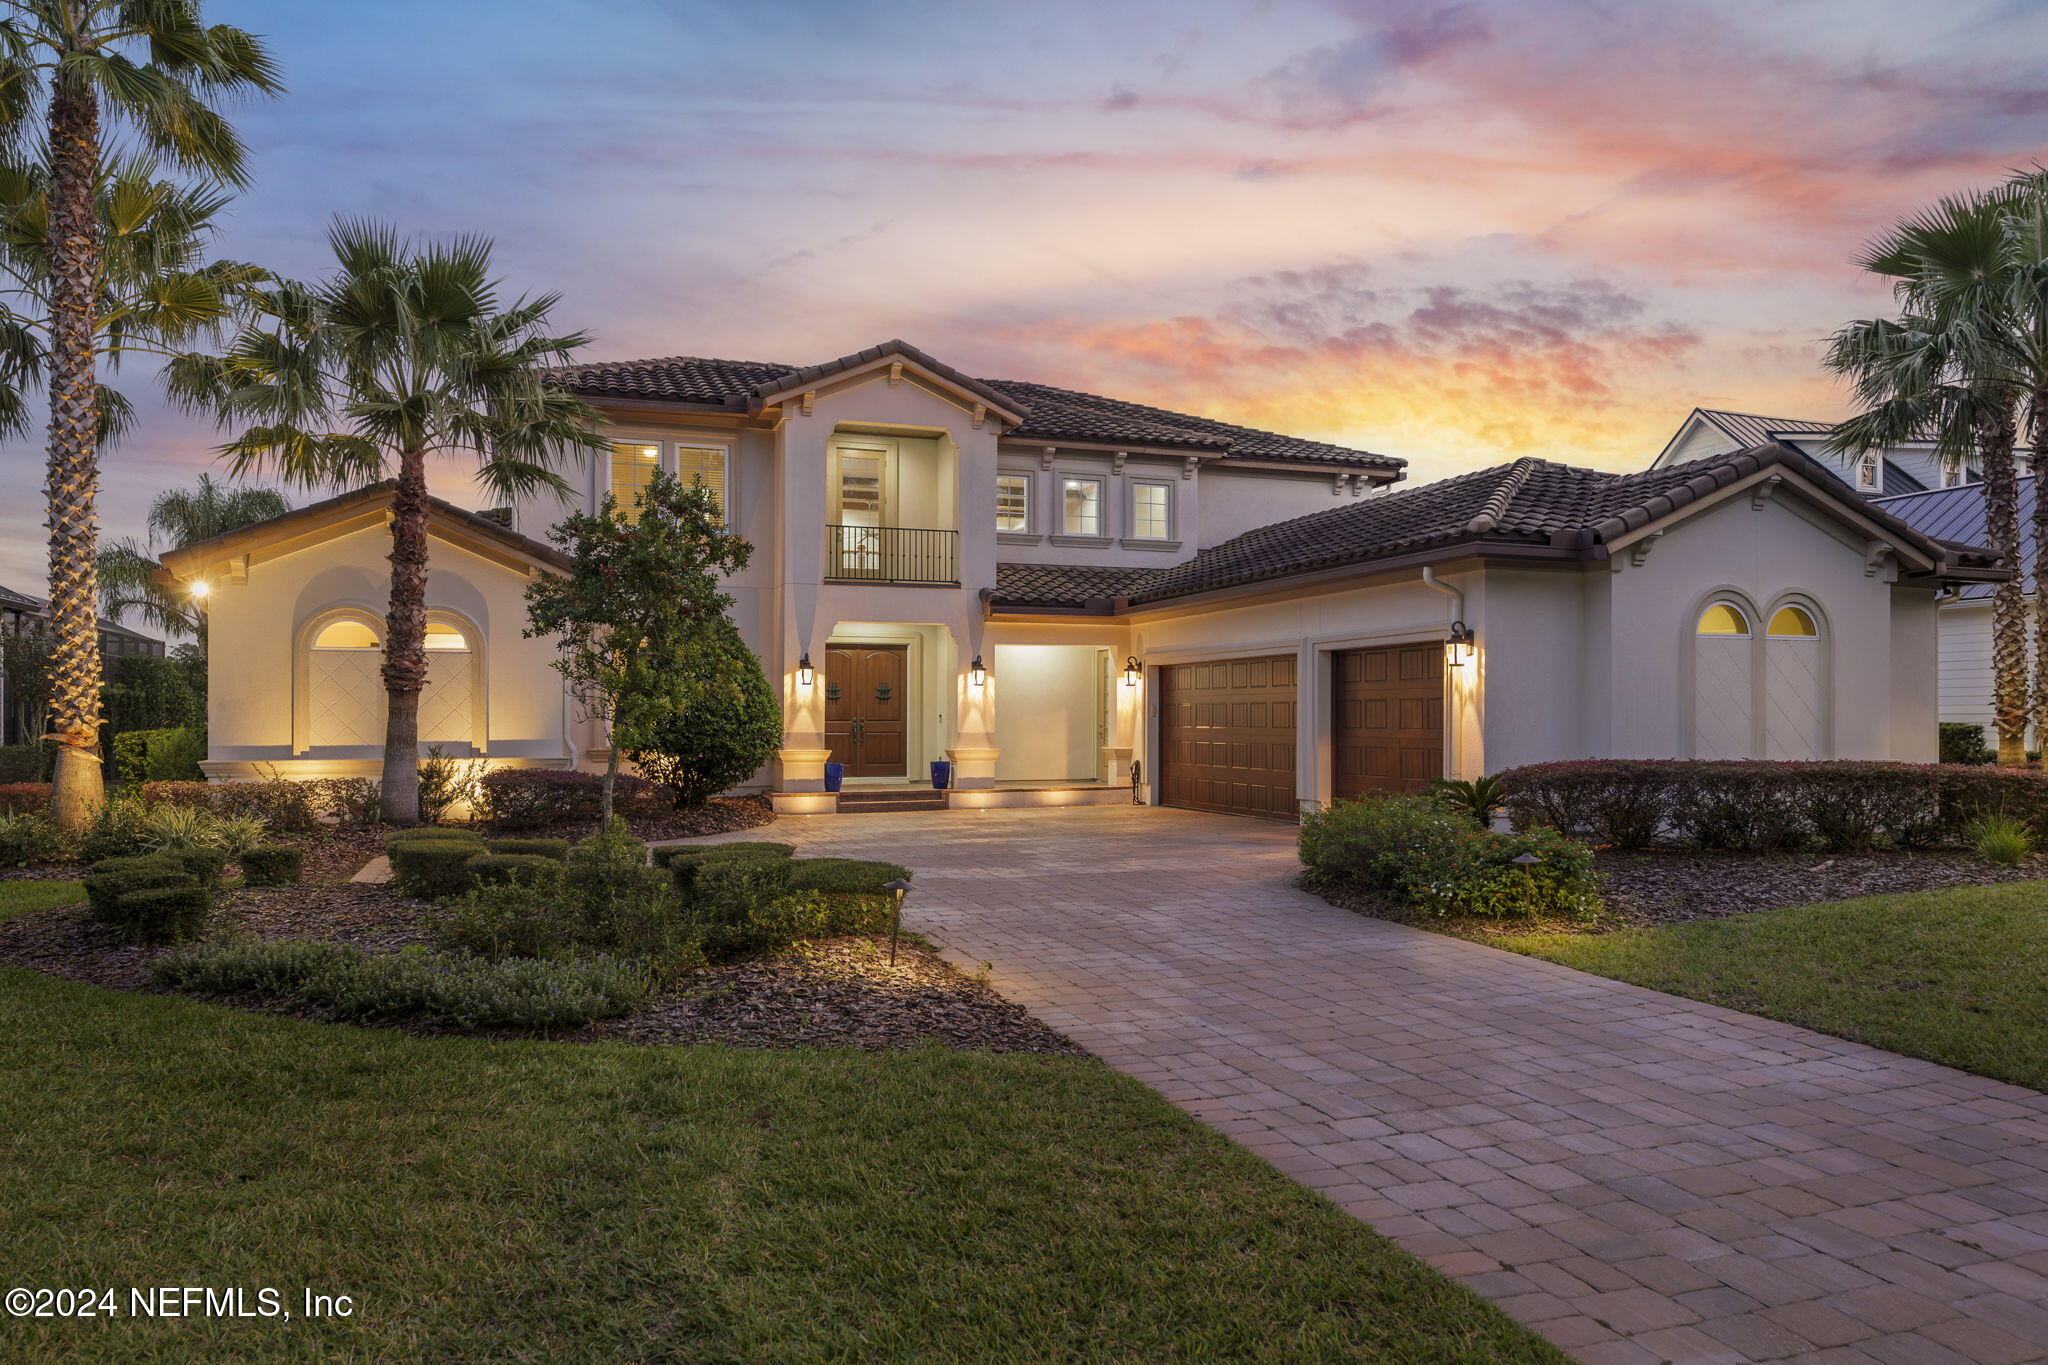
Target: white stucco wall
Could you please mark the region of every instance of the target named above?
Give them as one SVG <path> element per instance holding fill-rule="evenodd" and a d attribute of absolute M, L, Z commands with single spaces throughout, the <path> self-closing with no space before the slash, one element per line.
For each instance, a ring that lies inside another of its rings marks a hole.
<path fill-rule="evenodd" d="M 1100 652 L 1094 647 L 1069 645 L 1003 644 L 995 646 L 992 656 L 996 686 L 996 741 L 1001 751 L 996 770 L 998 780 L 1095 780 L 1102 765 L 1102 665 Z"/>
<path fill-rule="evenodd" d="M 371 746 L 348 752 L 300 752 L 294 745 L 294 715 L 304 671 L 295 667 L 295 649 L 307 622 L 335 607 L 355 607 L 381 619 L 388 604 L 388 529 L 378 524 L 252 566 L 246 583 L 220 582 L 209 599 L 209 760 L 215 772 L 242 777 L 249 762 L 279 763 L 291 772 L 297 764 L 375 761 L 382 748 Z M 486 757 L 562 766 L 571 761 L 562 688 L 550 665 L 555 653 L 549 641 L 525 639 L 524 575 L 436 537 L 430 541 L 430 570 L 426 594 L 429 611 L 448 610 L 472 625 L 484 653 Z"/>

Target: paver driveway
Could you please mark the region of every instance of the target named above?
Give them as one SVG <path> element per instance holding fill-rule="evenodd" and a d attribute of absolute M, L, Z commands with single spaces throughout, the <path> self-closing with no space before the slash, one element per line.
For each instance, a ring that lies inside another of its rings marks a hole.
<path fill-rule="evenodd" d="M 2048 1358 L 2048 1097 L 1920 1061 L 1339 910 L 1293 889 L 1293 830 L 1243 819 L 1139 807 L 789 818 L 771 832 L 817 852 L 889 858 L 917 869 L 906 917 L 1052 1024 L 1590 1361 L 2015 1362 Z"/>

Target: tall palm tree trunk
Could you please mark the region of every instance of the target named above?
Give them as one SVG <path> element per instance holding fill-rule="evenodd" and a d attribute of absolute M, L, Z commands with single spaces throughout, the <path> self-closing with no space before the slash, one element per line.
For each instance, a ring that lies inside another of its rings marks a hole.
<path fill-rule="evenodd" d="M 2034 547 L 2034 561 L 2031 585 L 2021 581 L 2022 561 L 2016 556 L 2010 561 L 2015 571 L 2013 582 L 2000 588 L 2010 588 L 2015 596 L 2030 589 L 2033 605 L 2021 607 L 2023 630 L 2026 611 L 2032 610 L 2035 685 L 2031 717 L 2037 742 L 2048 736 L 2048 609 L 2048 556 L 2042 553 L 2048 545 L 2048 498 L 2043 497 L 2041 458 L 2048 449 L 2048 387 L 2032 393 L 2028 436 L 2034 453 L 2032 528 Z"/>
<path fill-rule="evenodd" d="M 50 739 L 57 745 L 51 814 L 62 829 L 81 830 L 105 799 L 99 749 L 101 671 L 98 642 L 96 551 L 97 440 L 100 419 L 95 364 L 96 308 L 100 229 L 91 194 L 100 152 L 100 120 L 96 94 L 59 79 L 48 111 L 52 157 L 48 243 L 53 278 L 47 483 L 51 608 L 55 635 Z"/>
<path fill-rule="evenodd" d="M 384 822 L 406 825 L 419 822 L 418 786 L 419 702 L 426 677 L 424 600 L 428 569 L 427 519 L 428 511 L 423 449 L 411 448 L 401 452 L 392 519 L 391 586 L 387 618 L 387 637 L 382 675 L 387 691 L 387 725 L 379 809 Z"/>
<path fill-rule="evenodd" d="M 2016 574 L 2013 580 L 1999 584 L 1994 590 L 1992 608 L 1992 642 L 1995 722 L 1998 762 L 2002 766 L 2022 766 L 2025 760 L 2028 707 L 2027 643 L 2025 587 Z M 2018 565 L 2019 533 L 2018 492 L 2013 452 L 2015 420 L 2009 413 L 2001 419 L 1986 421 L 1981 428 L 1979 442 L 1983 465 L 1987 536 L 1991 545 L 2008 564 Z"/>

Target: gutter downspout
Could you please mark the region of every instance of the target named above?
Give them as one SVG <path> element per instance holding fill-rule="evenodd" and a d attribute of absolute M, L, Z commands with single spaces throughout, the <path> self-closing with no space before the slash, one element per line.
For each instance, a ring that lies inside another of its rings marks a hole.
<path fill-rule="evenodd" d="M 1450 686 L 1451 673 L 1447 670 L 1445 711 L 1448 731 L 1446 738 L 1448 777 L 1462 777 L 1462 727 L 1463 717 L 1457 689 Z M 1424 565 L 1420 571 L 1422 585 L 1445 594 L 1450 598 L 1449 609 L 1452 619 L 1451 633 L 1453 637 L 1469 633 L 1464 618 L 1466 602 L 1464 590 L 1439 580 L 1432 566 Z"/>

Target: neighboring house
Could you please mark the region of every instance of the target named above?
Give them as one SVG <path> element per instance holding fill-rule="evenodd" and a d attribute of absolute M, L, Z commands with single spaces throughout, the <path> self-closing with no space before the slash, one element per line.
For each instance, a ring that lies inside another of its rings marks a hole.
<path fill-rule="evenodd" d="M 118 624 L 101 621 L 99 629 L 99 644 L 103 662 L 114 658 L 135 655 L 163 657 L 166 651 L 163 641 Z M 0 633 L 16 633 L 30 620 L 48 620 L 47 601 L 0 586 Z M 9 695 L 4 669 L 0 667 L 0 743 L 24 743 L 40 737 L 26 732 L 34 727 L 17 716 Z"/>
<path fill-rule="evenodd" d="M 1779 443 L 1622 476 L 1529 459 L 1404 490 L 1402 460 L 1036 384 L 975 379 L 899 341 L 809 368 L 680 357 L 574 367 L 560 381 L 605 412 L 612 453 L 583 474 L 574 497 L 518 505 L 501 520 L 433 503 L 427 686 L 421 739 L 501 765 L 599 768 L 606 739 L 565 700 L 548 641 L 523 638 L 525 581 L 562 563 L 538 538 L 571 507 L 634 494 L 656 467 L 690 474 L 715 490 L 756 556 L 727 586 L 737 622 L 784 700 L 784 745 L 756 782 L 785 811 L 833 811 L 826 764 L 842 764 L 848 790 L 919 783 L 934 760 L 952 763 L 954 806 L 1106 802 L 1140 800 L 1276 817 L 1340 796 L 1578 755 L 1934 758 L 1936 596 L 1948 585 L 1997 579 L 1990 555 L 1920 533 L 1864 500 L 1808 455 Z M 211 585 L 210 775 L 376 773 L 385 705 L 377 674 L 387 587 L 389 485 L 360 490 L 164 556 L 168 578 Z"/>
<path fill-rule="evenodd" d="M 1995 745 L 1997 736 L 1994 703 L 1990 584 L 1965 584 L 1942 596 L 1939 612 L 1940 720 L 1983 726 L 1987 742 Z M 1982 484 L 1879 499 L 1876 505 L 1931 537 L 1984 543 L 1988 537 Z M 2019 479 L 2021 581 L 2030 588 L 2037 554 L 2033 529 L 2035 479 L 2030 476 Z M 2027 653 L 2032 663 L 2031 615 L 2034 598 L 2030 590 L 2026 596 L 2030 614 Z"/>
<path fill-rule="evenodd" d="M 1982 478 L 1977 460 L 1939 456 L 1931 441 L 1912 442 L 1854 457 L 1830 451 L 1826 446 L 1835 424 L 1816 420 L 1766 417 L 1695 407 L 1652 464 L 1653 469 L 1744 449 L 1772 441 L 1782 442 L 1826 465 L 1833 473 L 1865 496 L 1875 497 L 1959 486 Z M 2024 467 L 2029 457 L 2021 451 L 2018 458 Z"/>

